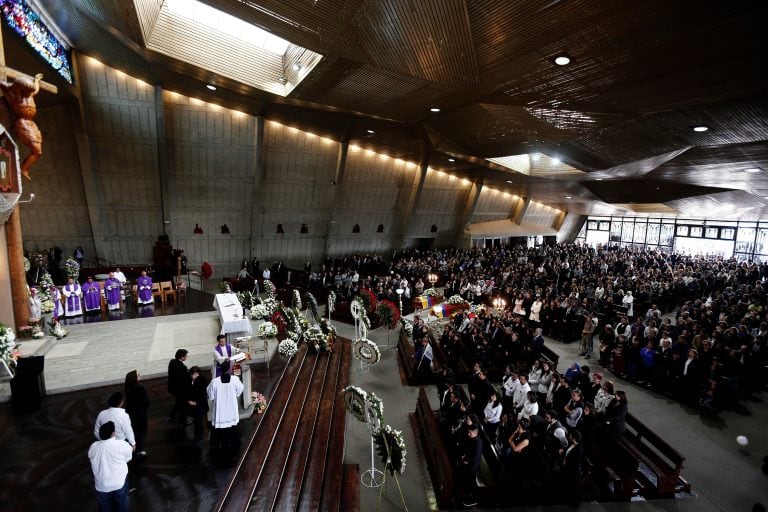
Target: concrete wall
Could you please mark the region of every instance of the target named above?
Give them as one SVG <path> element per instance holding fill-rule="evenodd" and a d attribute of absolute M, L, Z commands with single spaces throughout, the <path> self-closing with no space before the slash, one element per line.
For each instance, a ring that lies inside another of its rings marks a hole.
<path fill-rule="evenodd" d="M 473 183 L 429 168 L 422 183 L 420 166 L 318 136 L 151 86 L 88 57 L 79 60 L 80 103 L 41 109 L 37 119 L 44 136 L 44 157 L 33 171 L 32 191 L 38 196 L 22 208 L 25 245 L 31 249 L 60 245 L 68 256 L 78 243 L 85 248 L 87 259 L 96 255 L 120 264 L 144 264 L 152 261 L 152 248 L 159 235 L 168 234 L 173 245 L 186 251 L 191 269 L 206 261 L 212 264 L 218 276 L 235 274 L 242 259 L 256 256 L 266 265 L 280 259 L 294 266 L 309 260 L 316 264 L 324 256 L 356 252 L 387 253 L 401 246 L 416 246 L 428 238 L 436 246 L 452 246 L 462 241 L 461 226 L 471 216 L 471 222 L 508 218 L 519 198 L 483 187 L 478 198 Z M 524 219 L 542 224 L 556 214 L 532 207 Z M 196 223 L 204 233 L 194 234 Z M 229 234 L 220 232 L 226 223 Z"/>

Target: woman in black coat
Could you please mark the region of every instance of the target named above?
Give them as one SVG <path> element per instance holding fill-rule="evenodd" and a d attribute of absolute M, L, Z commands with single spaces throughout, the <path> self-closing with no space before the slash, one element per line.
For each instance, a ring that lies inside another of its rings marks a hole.
<path fill-rule="evenodd" d="M 204 419 L 207 419 L 207 413 L 209 409 L 208 402 L 207 389 L 209 381 L 202 373 L 199 367 L 193 366 L 189 371 L 191 381 L 190 394 L 188 400 L 189 410 L 193 420 L 194 430 L 194 442 L 198 443 L 202 440 Z"/>
<path fill-rule="evenodd" d="M 622 434 L 626 429 L 625 419 L 628 411 L 628 405 L 625 391 L 620 390 L 616 392 L 615 397 L 611 402 L 606 410 L 606 417 L 608 421 L 608 429 L 615 434 Z"/>
<path fill-rule="evenodd" d="M 147 455 L 145 449 L 148 426 L 148 419 L 149 399 L 145 389 L 139 382 L 139 374 L 137 370 L 134 370 L 125 375 L 125 409 L 130 418 L 136 442 L 136 446 L 135 450 L 137 455 L 143 457 Z"/>

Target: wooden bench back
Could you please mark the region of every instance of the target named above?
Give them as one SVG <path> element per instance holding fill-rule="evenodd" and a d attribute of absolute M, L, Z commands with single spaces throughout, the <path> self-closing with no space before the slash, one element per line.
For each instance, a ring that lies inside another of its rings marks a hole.
<path fill-rule="evenodd" d="M 421 444 L 425 454 L 427 465 L 435 490 L 438 502 L 442 508 L 450 507 L 452 503 L 452 496 L 454 485 L 454 476 L 453 465 L 448 455 L 447 448 L 443 440 L 438 422 L 432 410 L 424 387 L 420 387 L 414 418 L 418 427 Z"/>
<path fill-rule="evenodd" d="M 669 467 L 669 472 L 678 474 L 683 466 L 685 459 L 681 454 L 633 415 L 629 412 L 626 417 L 626 422 L 627 430 L 624 435 L 631 439 L 636 444 L 642 444 L 648 447 L 649 454 L 654 454 Z M 666 460 L 662 459 L 659 455 L 662 455 Z"/>

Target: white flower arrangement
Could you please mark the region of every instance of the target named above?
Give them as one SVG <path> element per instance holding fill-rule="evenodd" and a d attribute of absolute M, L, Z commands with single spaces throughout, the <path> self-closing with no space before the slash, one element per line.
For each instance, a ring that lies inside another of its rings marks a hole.
<path fill-rule="evenodd" d="M 290 332 L 287 332 L 288 339 L 289 339 L 294 342 L 297 346 L 301 339 L 301 335 L 297 333 L 289 331 Z"/>
<path fill-rule="evenodd" d="M 276 336 L 278 332 L 277 326 L 270 322 L 264 322 L 257 327 L 257 334 L 262 337 L 267 338 Z"/>
<path fill-rule="evenodd" d="M 368 393 L 359 387 L 349 385 L 343 391 L 345 404 L 347 411 L 353 415 L 357 420 L 364 423 L 367 421 L 366 416 L 366 402 L 368 398 Z"/>
<path fill-rule="evenodd" d="M 35 339 L 41 339 L 45 337 L 45 333 L 41 330 L 38 330 L 32 334 L 32 338 Z"/>
<path fill-rule="evenodd" d="M 60 323 L 56 322 L 53 326 L 52 330 L 52 334 L 58 339 L 60 340 L 68 334 L 68 331 L 64 329 Z"/>
<path fill-rule="evenodd" d="M 0 323 L 0 360 L 6 361 L 6 364 L 10 365 L 12 358 L 13 350 L 16 345 L 15 341 L 16 337 L 13 329 Z"/>
<path fill-rule="evenodd" d="M 457 304 L 462 304 L 466 303 L 465 299 L 464 299 L 459 295 L 458 294 L 451 296 L 446 302 L 446 304 L 456 305 Z"/>
<path fill-rule="evenodd" d="M 425 297 L 434 296 L 438 296 L 440 295 L 436 288 L 432 287 L 432 288 L 425 289 L 421 296 L 427 296 Z"/>
<path fill-rule="evenodd" d="M 373 342 L 367 339 L 359 339 L 354 342 L 353 348 L 353 352 L 356 357 L 363 362 L 369 365 L 374 365 L 379 362 L 381 358 L 381 354 L 377 345 Z"/>
<path fill-rule="evenodd" d="M 250 318 L 255 320 L 262 319 L 271 315 L 268 310 L 266 304 L 255 304 L 251 309 Z"/>
<path fill-rule="evenodd" d="M 301 299 L 300 293 L 297 289 L 293 289 L 293 305 L 296 309 L 297 311 L 301 311 L 303 308 L 302 300 Z"/>
<path fill-rule="evenodd" d="M 265 306 L 267 309 L 267 316 L 271 316 L 277 309 L 280 303 L 276 299 L 272 298 L 267 298 L 261 301 L 261 305 Z"/>
<path fill-rule="evenodd" d="M 276 288 L 274 284 L 269 280 L 264 280 L 263 283 L 264 289 L 267 296 L 267 297 L 271 299 L 275 299 Z"/>
<path fill-rule="evenodd" d="M 311 345 L 316 345 L 314 346 L 320 347 L 322 343 L 324 343 L 326 336 L 322 331 L 319 326 L 311 326 L 303 332 L 304 337 L 304 341 Z"/>
<path fill-rule="evenodd" d="M 298 351 L 297 343 L 290 337 L 280 342 L 278 346 L 278 352 L 280 355 L 289 359 L 295 355 Z"/>

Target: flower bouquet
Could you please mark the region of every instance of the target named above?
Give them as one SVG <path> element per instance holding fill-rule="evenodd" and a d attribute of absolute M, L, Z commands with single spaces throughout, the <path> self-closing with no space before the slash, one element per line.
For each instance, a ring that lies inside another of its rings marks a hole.
<path fill-rule="evenodd" d="M 432 288 L 425 289 L 421 296 L 430 297 L 430 296 L 435 297 L 440 296 L 440 295 L 436 288 L 432 287 Z"/>
<path fill-rule="evenodd" d="M 251 392 L 251 398 L 254 405 L 255 412 L 259 414 L 263 413 L 266 409 L 267 405 L 267 400 L 265 396 L 258 392 Z"/>
<path fill-rule="evenodd" d="M 376 296 L 370 289 L 365 288 L 360 290 L 357 296 L 362 302 L 364 306 L 367 313 L 372 313 L 376 308 L 378 302 Z"/>
<path fill-rule="evenodd" d="M 278 346 L 278 353 L 282 356 L 288 359 L 292 358 L 298 351 L 297 343 L 290 337 L 280 342 Z"/>
<path fill-rule="evenodd" d="M 270 322 L 264 322 L 257 327 L 257 334 L 264 338 L 275 337 L 278 333 L 278 329 L 276 325 Z"/>
<path fill-rule="evenodd" d="M 80 265 L 77 260 L 71 257 L 68 257 L 65 263 L 65 268 L 67 276 L 77 281 L 79 277 L 80 273 Z"/>
<path fill-rule="evenodd" d="M 273 299 L 275 299 L 276 289 L 275 285 L 269 280 L 264 280 L 263 282 L 264 290 L 268 298 Z"/>
<path fill-rule="evenodd" d="M 29 325 L 24 325 L 19 327 L 19 336 L 22 338 L 27 338 L 32 337 L 32 335 L 34 331 L 34 327 Z"/>
<path fill-rule="evenodd" d="M 59 340 L 66 336 L 69 333 L 63 327 L 58 320 L 54 318 L 48 323 L 51 329 L 50 333 Z"/>
<path fill-rule="evenodd" d="M 466 300 L 459 295 L 458 294 L 451 296 L 446 302 L 446 304 L 452 305 L 459 304 L 465 304 Z"/>
<path fill-rule="evenodd" d="M 250 314 L 250 318 L 255 320 L 262 319 L 266 317 L 270 316 L 269 310 L 268 310 L 266 305 L 262 303 L 263 304 L 257 304 L 252 307 Z"/>
<path fill-rule="evenodd" d="M 255 299 L 253 295 L 250 291 L 245 291 L 243 292 L 236 292 L 236 296 L 244 309 L 250 309 L 254 306 Z"/>

